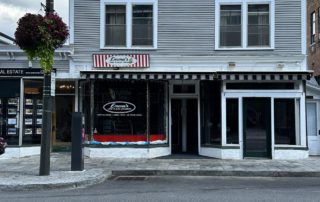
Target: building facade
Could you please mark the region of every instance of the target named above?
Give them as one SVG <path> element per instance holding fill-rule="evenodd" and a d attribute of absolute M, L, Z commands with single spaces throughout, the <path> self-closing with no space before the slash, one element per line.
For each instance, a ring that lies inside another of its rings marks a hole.
<path fill-rule="evenodd" d="M 79 110 L 85 114 L 85 123 L 86 155 L 100 157 L 137 157 L 148 158 L 179 153 L 189 153 L 225 159 L 242 159 L 248 157 L 263 157 L 275 159 L 295 159 L 308 157 L 308 151 L 306 129 L 306 82 L 312 74 L 307 70 L 306 25 L 306 1 L 290 0 L 231 0 L 175 1 L 161 0 L 71 0 L 71 42 L 73 46 L 70 69 L 79 80 Z"/>
<path fill-rule="evenodd" d="M 309 147 L 309 151 L 310 155 L 320 155 L 320 122 L 319 124 L 320 116 L 320 88 L 319 84 L 320 68 L 320 25 L 319 27 L 320 19 L 320 0 L 308 0 L 307 15 L 308 19 L 307 26 L 307 35 L 308 63 L 309 69 L 314 70 L 314 76 L 307 84 L 307 130 Z"/>
<path fill-rule="evenodd" d="M 70 124 L 67 120 L 73 110 L 83 112 L 85 122 L 83 132 L 85 142 L 85 155 L 92 157 L 149 158 L 179 153 L 187 153 L 225 159 L 241 159 L 249 157 L 261 157 L 273 159 L 296 159 L 307 158 L 309 154 L 308 148 L 306 116 L 306 83 L 312 75 L 307 66 L 307 20 L 306 0 L 204 0 L 196 2 L 189 0 L 172 1 L 168 0 L 70 0 L 70 47 L 57 51 L 55 66 L 56 71 L 55 99 L 56 103 L 53 142 L 63 142 L 68 139 Z M 16 128 L 15 144 L 11 143 L 10 151 L 25 149 L 24 140 L 38 131 L 38 98 L 34 98 L 36 90 L 32 83 L 29 90 L 26 74 L 13 77 L 1 77 L 1 81 L 18 79 L 15 95 L 2 95 L 6 125 L 2 136 L 7 135 L 10 127 Z M 0 69 L 13 68 L 29 69 L 30 65 L 20 49 L 10 46 L 2 46 L 0 54 Z M 29 146 L 38 149 L 36 141 Z M 17 103 L 15 111 L 10 103 Z M 9 113 L 17 112 L 16 118 Z M 37 62 L 31 67 L 38 67 Z"/>

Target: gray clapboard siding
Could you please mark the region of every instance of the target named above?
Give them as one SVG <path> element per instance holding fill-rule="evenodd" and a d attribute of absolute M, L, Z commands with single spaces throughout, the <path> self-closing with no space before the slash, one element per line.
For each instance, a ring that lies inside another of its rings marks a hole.
<path fill-rule="evenodd" d="M 75 61 L 90 61 L 92 53 L 149 53 L 155 55 L 255 55 L 263 55 L 267 54 L 272 55 L 297 55 L 301 54 L 301 0 L 276 0 L 275 7 L 275 50 L 263 51 L 214 51 L 215 23 L 215 0 L 203 0 L 199 1 L 187 0 L 158 0 L 158 49 L 150 51 L 140 50 L 100 50 L 100 0 L 75 0 L 75 45 L 74 43 L 75 53 L 73 57 Z"/>

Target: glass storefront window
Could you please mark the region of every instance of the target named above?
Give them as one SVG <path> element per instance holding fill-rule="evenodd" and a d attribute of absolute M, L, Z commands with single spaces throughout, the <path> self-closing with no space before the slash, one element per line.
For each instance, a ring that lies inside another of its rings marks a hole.
<path fill-rule="evenodd" d="M 146 82 L 134 81 L 95 81 L 95 93 L 94 97 L 95 103 L 95 108 L 94 131 L 93 139 L 104 144 L 120 144 L 124 145 L 131 144 L 147 144 L 146 110 Z"/>
<path fill-rule="evenodd" d="M 227 144 L 239 144 L 239 125 L 238 114 L 239 116 L 238 110 L 239 108 L 238 103 L 238 99 L 234 98 L 235 99 L 227 99 L 226 101 L 227 119 Z"/>
<path fill-rule="evenodd" d="M 299 144 L 299 138 L 296 136 L 299 135 L 299 118 L 300 114 L 299 107 L 299 100 L 291 99 L 275 99 L 274 102 L 274 112 L 275 138 L 275 144 L 279 144 L 294 145 Z"/>
<path fill-rule="evenodd" d="M 23 136 L 22 141 L 23 145 L 34 144 L 38 145 L 41 144 L 42 128 L 42 107 L 43 103 L 42 102 L 43 98 L 42 95 L 43 81 L 41 80 L 24 80 L 24 100 L 23 129 L 22 134 Z"/>
<path fill-rule="evenodd" d="M 149 114 L 150 120 L 150 144 L 165 144 L 168 142 L 167 139 L 167 98 L 167 84 L 164 82 L 150 82 L 149 84 L 150 96 L 150 110 Z"/>
<path fill-rule="evenodd" d="M 202 146 L 221 145 L 221 83 L 217 81 L 207 81 L 201 83 L 201 129 L 202 133 L 201 140 Z"/>
<path fill-rule="evenodd" d="M 19 145 L 19 118 L 20 109 L 19 111 L 20 87 L 20 79 L 4 79 L 0 81 L 0 137 L 3 137 L 8 144 L 9 145 Z"/>
<path fill-rule="evenodd" d="M 116 145 L 146 145 L 151 144 L 155 145 L 168 143 L 167 133 L 168 129 L 168 86 L 166 82 L 160 81 L 156 82 L 136 81 L 104 80 L 97 80 L 89 82 L 85 81 L 80 83 L 81 99 L 80 107 L 85 116 L 85 140 L 91 144 Z M 146 121 L 149 116 L 149 122 Z M 149 132 L 147 125 L 149 123 Z M 94 105 L 89 104 L 94 102 Z"/>

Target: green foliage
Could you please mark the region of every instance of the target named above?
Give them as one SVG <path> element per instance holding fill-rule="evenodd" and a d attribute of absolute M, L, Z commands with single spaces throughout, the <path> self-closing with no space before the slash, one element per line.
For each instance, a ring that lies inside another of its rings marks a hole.
<path fill-rule="evenodd" d="M 40 65 L 46 74 L 47 73 L 51 72 L 54 62 L 54 53 L 56 48 L 62 47 L 66 40 L 69 34 L 68 29 L 66 25 L 62 20 L 56 13 L 52 13 L 46 16 L 43 16 L 28 13 L 19 20 L 17 29 L 15 33 L 16 43 L 27 55 L 29 60 L 32 60 L 36 58 L 40 58 Z"/>

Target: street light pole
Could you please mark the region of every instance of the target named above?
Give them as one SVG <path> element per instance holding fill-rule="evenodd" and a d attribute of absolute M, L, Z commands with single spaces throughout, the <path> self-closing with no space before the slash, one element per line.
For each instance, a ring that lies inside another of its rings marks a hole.
<path fill-rule="evenodd" d="M 40 164 L 40 170 L 39 175 L 41 176 L 45 176 L 50 175 L 50 152 L 51 144 L 52 122 L 52 107 L 53 107 L 51 95 L 51 71 L 48 73 L 44 73 L 43 95 L 43 117 L 42 134 L 41 143 Z M 45 11 L 47 16 L 48 15 L 53 12 L 54 12 L 54 0 L 46 0 L 46 6 Z"/>

